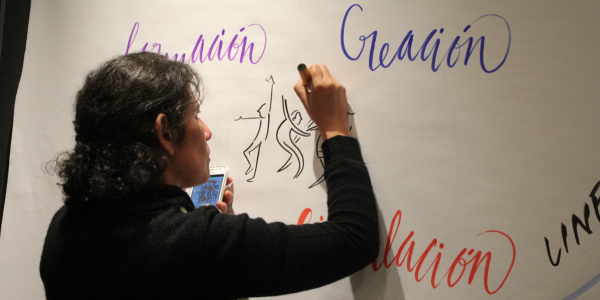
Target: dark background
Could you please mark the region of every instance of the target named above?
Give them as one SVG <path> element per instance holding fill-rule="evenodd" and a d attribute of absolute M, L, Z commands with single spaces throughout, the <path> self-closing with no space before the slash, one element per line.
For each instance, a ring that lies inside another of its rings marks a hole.
<path fill-rule="evenodd" d="M 15 100 L 19 83 L 21 76 L 26 45 L 29 16 L 30 12 L 31 0 L 1 0 L 0 5 L 0 231 L 1 227 L 5 200 L 9 166 L 11 138 L 12 134 Z"/>

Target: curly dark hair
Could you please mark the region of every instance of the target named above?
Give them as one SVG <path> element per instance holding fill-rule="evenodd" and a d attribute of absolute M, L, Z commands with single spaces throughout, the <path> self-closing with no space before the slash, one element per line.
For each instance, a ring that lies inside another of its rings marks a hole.
<path fill-rule="evenodd" d="M 161 174 L 166 168 L 166 156 L 159 144 L 154 125 L 158 114 L 164 113 L 179 142 L 185 137 L 184 113 L 189 105 L 202 100 L 203 84 L 199 75 L 188 65 L 168 59 L 155 53 L 142 52 L 120 56 L 106 62 L 88 74 L 83 86 L 76 96 L 74 125 L 76 136 L 74 150 L 60 153 L 50 166 L 61 178 L 65 204 L 74 205 L 89 201 L 122 202 L 141 194 L 149 185 L 162 182 Z"/>

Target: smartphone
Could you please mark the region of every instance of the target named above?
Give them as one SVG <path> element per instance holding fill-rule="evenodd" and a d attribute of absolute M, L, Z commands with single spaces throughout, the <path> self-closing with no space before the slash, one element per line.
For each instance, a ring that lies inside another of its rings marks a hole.
<path fill-rule="evenodd" d="M 210 167 L 210 177 L 207 183 L 199 185 L 187 190 L 193 203 L 196 208 L 206 204 L 215 205 L 221 199 L 222 199 L 228 176 L 228 168 L 224 166 L 220 166 L 216 167 Z"/>

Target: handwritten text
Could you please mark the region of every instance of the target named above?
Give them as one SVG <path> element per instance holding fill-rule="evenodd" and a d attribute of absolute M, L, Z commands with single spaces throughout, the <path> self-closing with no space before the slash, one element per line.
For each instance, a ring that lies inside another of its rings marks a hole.
<path fill-rule="evenodd" d="M 388 54 L 390 54 L 390 44 L 385 43 L 381 46 L 378 58 L 375 58 L 376 41 L 378 32 L 373 30 L 368 36 L 362 35 L 357 39 L 362 43 L 360 52 L 356 56 L 352 56 L 347 50 L 346 46 L 345 29 L 349 14 L 354 7 L 358 7 L 363 12 L 363 8 L 358 4 L 354 4 L 348 8 L 343 19 L 341 29 L 341 45 L 344 55 L 351 60 L 358 60 L 361 56 L 369 38 L 371 42 L 369 53 L 369 67 L 371 71 L 376 71 L 379 67 L 388 68 L 396 60 L 402 60 L 407 57 L 409 61 L 413 61 L 420 57 L 422 61 L 427 61 L 431 56 L 431 68 L 433 72 L 437 71 L 445 61 L 448 67 L 451 68 L 455 66 L 461 55 L 461 50 L 466 46 L 466 51 L 463 65 L 467 65 L 472 54 L 476 47 L 479 45 L 479 60 L 480 66 L 485 73 L 493 73 L 502 67 L 506 61 L 510 50 L 511 38 L 511 34 L 510 27 L 506 19 L 501 16 L 494 14 L 487 14 L 476 19 L 472 24 L 465 27 L 463 31 L 465 33 L 478 21 L 484 18 L 495 17 L 502 19 L 506 25 L 508 36 L 508 41 L 506 51 L 504 57 L 500 63 L 493 68 L 486 66 L 484 57 L 485 51 L 485 36 L 481 36 L 473 44 L 474 38 L 469 36 L 465 41 L 461 43 L 461 36 L 456 36 L 442 57 L 438 59 L 438 53 L 440 45 L 440 38 L 436 39 L 430 49 L 428 46 L 438 31 L 437 29 L 433 29 L 428 35 L 419 49 L 413 54 L 413 41 L 414 37 L 413 30 L 409 30 L 402 41 L 394 54 L 388 60 Z M 439 30 L 440 35 L 444 33 L 444 27 Z"/>
<path fill-rule="evenodd" d="M 439 266 L 442 259 L 442 251 L 446 245 L 439 243 L 437 239 L 433 239 L 413 264 L 412 261 L 415 250 L 415 241 L 411 241 L 415 231 L 411 231 L 397 250 L 395 256 L 391 257 L 392 247 L 400 226 L 402 214 L 399 209 L 390 224 L 382 261 L 375 260 L 372 264 L 372 268 L 375 272 L 379 271 L 382 267 L 389 268 L 393 265 L 400 267 L 406 262 L 406 267 L 409 272 L 414 272 L 416 282 L 421 282 L 431 270 L 431 286 L 435 289 L 441 285 L 444 279 L 450 288 L 454 287 L 463 277 L 468 268 L 470 268 L 467 284 L 471 285 L 481 264 L 485 262 L 483 284 L 485 290 L 489 295 L 494 294 L 500 290 L 506 281 L 512 270 L 516 256 L 516 247 L 511 237 L 503 232 L 495 230 L 490 230 L 482 232 L 478 236 L 485 234 L 497 234 L 507 239 L 511 246 L 512 252 L 512 260 L 503 279 L 494 290 L 490 289 L 489 277 L 490 267 L 492 263 L 492 252 L 489 251 L 484 254 L 480 251 L 475 252 L 475 249 L 470 249 L 464 248 L 457 254 L 448 270 L 444 274 L 440 279 L 439 274 Z M 310 221 L 312 214 L 312 210 L 308 208 L 302 211 L 297 224 L 300 225 Z M 440 251 L 436 254 L 431 265 L 428 266 L 426 270 L 422 271 L 423 265 L 432 251 L 437 246 Z M 404 250 L 410 241 L 408 249 Z"/>
<path fill-rule="evenodd" d="M 572 223 L 572 228 L 576 243 L 580 246 L 580 242 L 578 230 L 578 226 L 582 228 L 588 235 L 593 233 L 590 227 L 589 220 L 590 214 L 590 210 L 589 205 L 585 202 L 584 209 L 584 221 L 581 220 L 577 215 L 573 214 L 571 219 Z M 600 223 L 600 213 L 599 208 L 600 204 L 600 200 L 597 193 L 600 188 L 600 181 L 596 183 L 589 196 L 591 198 L 593 207 L 597 218 Z M 558 249 L 556 260 L 553 259 L 550 248 L 550 243 L 548 238 L 544 237 L 547 253 L 550 263 L 554 266 L 558 266 L 560 262 L 562 249 L 560 248 Z M 568 232 L 567 227 L 564 223 L 561 223 L 561 231 L 563 244 L 565 249 L 566 253 L 569 253 L 567 240 L 567 236 Z"/>
<path fill-rule="evenodd" d="M 209 41 L 206 41 L 204 35 L 200 34 L 190 55 L 186 60 L 186 53 L 175 53 L 171 55 L 171 60 L 177 60 L 183 63 L 204 63 L 208 61 L 212 61 L 216 59 L 220 61 L 226 58 L 231 61 L 233 61 L 239 58 L 239 63 L 243 63 L 247 55 L 248 61 L 253 64 L 257 64 L 262 58 L 265 52 L 267 44 L 267 34 L 263 27 L 259 24 L 252 24 L 240 29 L 239 33 L 243 32 L 248 28 L 256 26 L 262 30 L 264 40 L 260 57 L 255 51 L 255 42 L 249 42 L 247 35 L 242 38 L 237 33 L 233 36 L 227 45 L 226 41 L 224 45 L 225 28 L 220 33 L 216 35 L 209 47 L 208 45 Z M 128 54 L 134 43 L 140 26 L 139 22 L 136 22 L 133 27 L 129 38 L 125 54 Z M 152 46 L 147 42 L 141 47 L 140 52 L 148 51 L 151 52 L 156 51 L 156 53 L 161 54 L 162 47 L 161 43 L 152 43 Z M 168 58 L 170 53 L 166 52 L 163 54 Z"/>

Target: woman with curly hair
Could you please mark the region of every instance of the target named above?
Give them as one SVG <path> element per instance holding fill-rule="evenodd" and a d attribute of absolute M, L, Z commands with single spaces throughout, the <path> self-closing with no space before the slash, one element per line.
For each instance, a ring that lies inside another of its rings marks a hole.
<path fill-rule="evenodd" d="M 322 132 L 325 158 L 329 216 L 327 221 L 319 224 L 291 225 L 223 213 L 231 210 L 234 195 L 228 190 L 216 206 L 204 206 L 197 209 L 183 189 L 205 183 L 209 178 L 209 150 L 207 142 L 213 134 L 198 116 L 203 87 L 201 79 L 191 67 L 152 53 L 137 53 L 118 57 L 103 64 L 88 75 L 76 98 L 75 111 L 75 148 L 62 154 L 54 162 L 54 167 L 61 179 L 65 205 L 55 215 L 49 228 L 43 250 L 40 271 L 48 299 L 230 299 L 287 294 L 323 286 L 347 276 L 369 264 L 378 255 L 379 241 L 376 204 L 368 173 L 363 161 L 357 141 L 348 136 L 346 91 L 329 73 L 325 66 L 311 65 L 313 76 L 311 93 L 299 82 L 294 87 L 308 114 Z"/>

